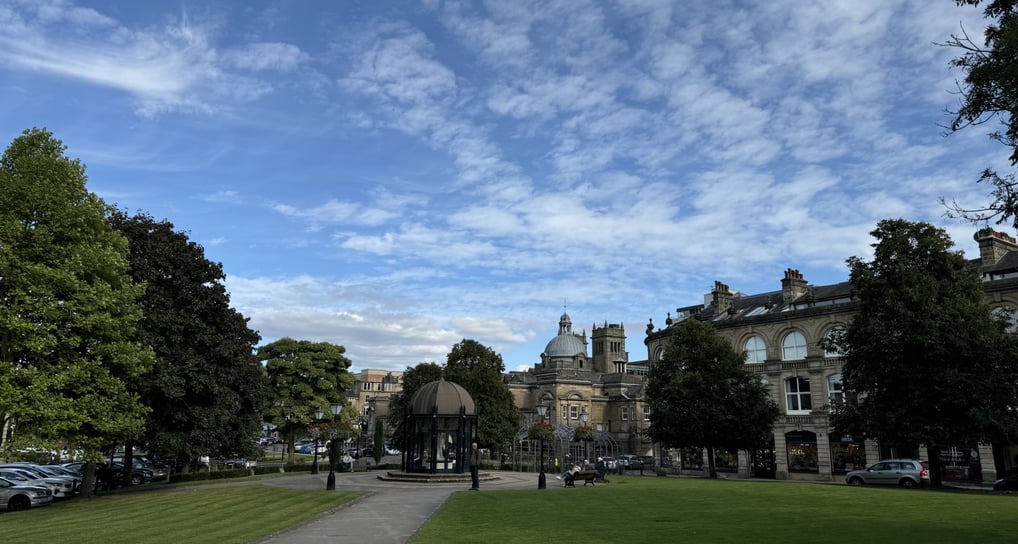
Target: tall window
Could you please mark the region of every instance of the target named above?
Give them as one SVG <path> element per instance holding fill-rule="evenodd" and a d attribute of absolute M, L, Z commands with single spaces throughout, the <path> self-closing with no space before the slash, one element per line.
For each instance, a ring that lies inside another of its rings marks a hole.
<path fill-rule="evenodd" d="M 834 340 L 841 337 L 845 332 L 845 328 L 841 326 L 837 326 L 830 329 L 825 335 L 824 347 L 825 351 L 825 357 L 839 357 L 844 355 L 844 352 L 837 346 L 833 344 Z"/>
<path fill-rule="evenodd" d="M 570 415 L 570 419 L 575 420 L 579 419 L 579 406 L 577 405 L 571 405 L 569 408 Z"/>
<path fill-rule="evenodd" d="M 747 356 L 745 361 L 748 363 L 763 363 L 766 359 L 766 346 L 763 339 L 759 336 L 752 336 L 745 342 L 744 350 Z"/>
<path fill-rule="evenodd" d="M 842 379 L 842 374 L 833 374 L 828 377 L 828 392 L 829 400 L 831 405 L 838 405 L 844 402 L 844 395 Z"/>
<path fill-rule="evenodd" d="M 800 414 L 807 413 L 811 410 L 811 404 L 810 385 L 808 381 L 800 377 L 796 377 L 785 380 L 785 388 L 787 413 L 791 414 L 796 413 Z"/>
<path fill-rule="evenodd" d="M 629 411 L 628 407 L 624 406 L 622 407 L 621 408 L 621 420 L 623 421 L 627 421 L 629 417 Z"/>
<path fill-rule="evenodd" d="M 783 352 L 783 360 L 799 360 L 806 358 L 806 341 L 804 336 L 798 331 L 794 331 L 785 336 L 782 344 Z"/>
<path fill-rule="evenodd" d="M 664 348 L 658 348 L 656 352 L 656 360 L 660 361 L 664 360 L 665 350 Z"/>

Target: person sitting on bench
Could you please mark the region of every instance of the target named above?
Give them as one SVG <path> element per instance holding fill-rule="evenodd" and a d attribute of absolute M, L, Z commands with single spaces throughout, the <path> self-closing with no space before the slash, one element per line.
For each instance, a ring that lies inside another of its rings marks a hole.
<path fill-rule="evenodd" d="M 556 476 L 557 479 L 562 480 L 566 480 L 576 473 L 580 472 L 580 468 L 578 465 L 574 465 L 572 468 L 566 471 L 560 476 Z"/>

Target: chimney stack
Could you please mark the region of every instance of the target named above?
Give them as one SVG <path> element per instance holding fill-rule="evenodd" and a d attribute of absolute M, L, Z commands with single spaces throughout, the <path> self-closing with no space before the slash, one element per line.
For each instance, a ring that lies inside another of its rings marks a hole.
<path fill-rule="evenodd" d="M 712 295 L 712 303 L 715 308 L 715 315 L 719 315 L 727 310 L 731 307 L 733 296 L 729 288 L 729 286 L 719 281 L 715 281 L 715 286 L 711 293 Z"/>
<path fill-rule="evenodd" d="M 1018 250 L 1018 243 L 1015 238 L 1005 233 L 995 231 L 989 228 L 984 228 L 975 233 L 974 238 L 979 245 L 981 266 L 990 265 L 995 264 L 1009 252 Z"/>
<path fill-rule="evenodd" d="M 782 287 L 783 303 L 788 304 L 807 293 L 808 285 L 800 271 L 790 268 L 785 270 L 784 279 L 781 280 Z"/>

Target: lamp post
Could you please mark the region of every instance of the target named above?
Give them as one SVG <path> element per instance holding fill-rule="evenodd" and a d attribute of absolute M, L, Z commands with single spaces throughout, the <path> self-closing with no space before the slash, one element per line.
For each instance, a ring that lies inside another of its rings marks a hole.
<path fill-rule="evenodd" d="M 546 489 L 546 476 L 544 470 L 544 442 L 543 437 L 540 440 L 540 468 L 538 484 L 538 489 Z M 537 406 L 538 413 L 541 418 L 541 422 L 543 423 L 548 410 L 548 406 L 542 403 Z"/>
<path fill-rule="evenodd" d="M 586 427 L 589 419 L 589 415 L 584 408 L 584 410 L 581 414 L 581 421 L 584 427 Z M 584 439 L 584 459 L 589 460 L 590 458 L 588 445 L 588 441 Z"/>
<path fill-rule="evenodd" d="M 318 456 L 319 444 L 319 438 L 321 430 L 317 425 L 313 427 L 314 445 L 314 454 L 311 474 L 319 474 Z M 316 424 L 321 421 L 324 411 L 320 407 L 315 409 L 315 422 Z"/>
<path fill-rule="evenodd" d="M 335 462 L 338 451 L 336 437 L 335 425 L 331 425 L 330 430 L 329 463 L 330 469 L 327 479 L 326 490 L 335 490 Z M 340 403 L 331 404 L 330 409 L 333 416 L 333 423 L 337 418 L 342 408 Z"/>

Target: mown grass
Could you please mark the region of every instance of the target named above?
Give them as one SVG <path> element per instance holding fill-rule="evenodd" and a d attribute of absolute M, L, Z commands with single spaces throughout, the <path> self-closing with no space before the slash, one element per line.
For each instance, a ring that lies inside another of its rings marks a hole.
<path fill-rule="evenodd" d="M 769 542 L 844 543 L 921 542 L 925 544 L 969 542 L 989 543 L 1018 542 L 1018 496 L 779 482 L 737 481 L 643 477 L 613 477 L 610 484 L 587 488 L 456 493 L 414 538 L 413 544 L 495 542 L 500 544 L 541 542 L 598 544 L 603 543 L 724 543 Z"/>
<path fill-rule="evenodd" d="M 174 487 L 100 496 L 92 499 L 73 499 L 45 507 L 17 513 L 0 513 L 0 542 L 60 542 L 64 543 L 147 544 L 239 544 L 253 542 L 331 510 L 354 499 L 363 493 L 352 491 L 300 490 L 259 485 L 244 485 L 227 487 L 205 486 Z"/>

